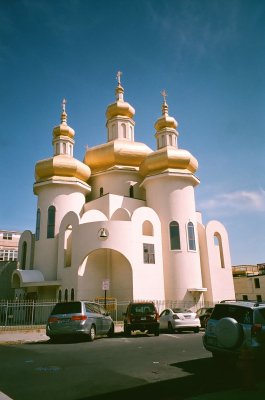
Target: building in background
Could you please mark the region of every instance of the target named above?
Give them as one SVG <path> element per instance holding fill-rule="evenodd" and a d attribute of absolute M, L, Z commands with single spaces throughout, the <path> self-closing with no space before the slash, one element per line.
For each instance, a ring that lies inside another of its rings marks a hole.
<path fill-rule="evenodd" d="M 251 300 L 259 302 L 265 301 L 265 263 L 254 265 L 240 265 L 232 267 L 234 283 L 236 299 L 240 300 Z"/>
<path fill-rule="evenodd" d="M 0 230 L 0 299 L 14 299 L 14 289 L 11 288 L 11 278 L 13 271 L 17 268 L 18 250 L 18 246 L 21 232 L 16 231 L 4 230 Z"/>
<path fill-rule="evenodd" d="M 74 158 L 74 131 L 67 123 L 67 117 L 64 101 L 60 125 L 53 129 L 53 156 L 37 162 L 35 169 L 34 193 L 38 198 L 35 233 L 24 231 L 19 242 L 19 256 L 20 268 L 13 273 L 12 282 L 13 287 L 26 293 L 27 298 L 70 300 L 77 299 L 94 299 L 100 297 L 107 290 L 107 295 L 118 300 L 152 299 L 187 302 L 195 306 L 202 302 L 214 302 L 227 298 L 234 298 L 234 290 L 228 236 L 225 228 L 219 221 L 210 221 L 207 225 L 203 224 L 201 214 L 196 211 L 195 188 L 200 182 L 195 174 L 198 167 L 197 159 L 188 151 L 178 147 L 177 121 L 169 115 L 165 91 L 163 91 L 162 114 L 155 123 L 156 150 L 154 151 L 143 143 L 135 141 L 134 108 L 124 100 L 124 92 L 118 72 L 115 101 L 106 108 L 107 143 L 86 149 L 83 162 Z"/>

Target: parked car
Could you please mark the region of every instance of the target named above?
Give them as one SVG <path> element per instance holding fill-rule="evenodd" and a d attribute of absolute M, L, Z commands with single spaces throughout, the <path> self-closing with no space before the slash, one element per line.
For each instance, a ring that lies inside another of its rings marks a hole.
<path fill-rule="evenodd" d="M 154 302 L 133 302 L 128 305 L 125 315 L 124 313 L 124 332 L 126 336 L 131 335 L 131 331 L 136 331 L 138 330 L 142 332 L 148 331 L 148 333 L 152 333 L 156 336 L 160 335 L 159 334 L 159 316 L 156 308 Z"/>
<path fill-rule="evenodd" d="M 161 313 L 159 318 L 160 322 L 160 330 L 166 330 L 172 333 L 177 330 L 178 332 L 191 330 L 198 334 L 200 327 L 200 321 L 198 317 L 196 317 L 196 313 L 184 308 L 167 308 Z"/>
<path fill-rule="evenodd" d="M 213 307 L 203 307 L 199 309 L 198 309 L 196 313 L 196 316 L 200 319 L 201 327 L 205 329 L 207 321 L 211 315 L 212 311 L 213 311 Z"/>
<path fill-rule="evenodd" d="M 203 344 L 207 351 L 211 351 L 214 358 L 226 357 L 230 355 L 236 358 L 243 352 L 247 351 L 254 358 L 265 358 L 265 304 L 246 301 L 225 301 L 216 304 L 209 320 L 208 320 L 203 339 Z"/>
<path fill-rule="evenodd" d="M 102 306 L 96 303 L 87 301 L 74 301 L 72 302 L 67 302 L 57 303 L 54 307 L 48 319 L 46 327 L 46 333 L 50 338 L 51 340 L 65 336 L 80 335 L 86 335 L 89 341 L 93 341 L 96 336 L 107 335 L 112 336 L 114 332 L 114 323 L 112 319 Z"/>

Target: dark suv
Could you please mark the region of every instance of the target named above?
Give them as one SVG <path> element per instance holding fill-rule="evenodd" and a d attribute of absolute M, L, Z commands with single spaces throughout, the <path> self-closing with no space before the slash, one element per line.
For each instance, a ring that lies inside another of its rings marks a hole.
<path fill-rule="evenodd" d="M 265 357 L 265 304 L 246 301 L 223 301 L 220 303 L 216 304 L 212 313 L 208 320 L 203 338 L 203 343 L 205 348 L 212 353 L 213 357 L 225 357 L 229 355 L 238 357 L 242 351 L 247 351 L 251 354 L 253 358 Z"/>
<path fill-rule="evenodd" d="M 133 302 L 128 305 L 125 315 L 124 313 L 124 332 L 126 336 L 130 335 L 132 331 L 136 331 L 138 330 L 142 332 L 148 331 L 148 333 L 152 333 L 159 337 L 159 315 L 155 306 L 153 302 Z"/>

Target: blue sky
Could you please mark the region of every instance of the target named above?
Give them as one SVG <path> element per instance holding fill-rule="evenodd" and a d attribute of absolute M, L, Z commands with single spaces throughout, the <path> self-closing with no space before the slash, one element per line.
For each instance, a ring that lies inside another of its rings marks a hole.
<path fill-rule="evenodd" d="M 203 213 L 203 222 L 213 219 L 221 220 L 227 228 L 230 240 L 232 264 L 253 264 L 265 262 L 265 140 L 265 2 L 260 0 L 12 0 L 0 0 L 0 156 L 1 164 L 0 229 L 21 230 L 29 229 L 35 231 L 36 197 L 33 193 L 34 169 L 36 161 L 52 156 L 52 130 L 60 121 L 62 98 L 67 98 L 68 123 L 76 132 L 75 157 L 83 160 L 86 145 L 92 146 L 106 142 L 105 112 L 108 105 L 114 101 L 117 70 L 123 71 L 122 84 L 125 90 L 125 98 L 136 110 L 135 140 L 144 142 L 155 150 L 154 123 L 161 114 L 161 90 L 166 88 L 169 112 L 179 123 L 179 147 L 189 150 L 199 161 L 197 175 L 201 182 L 196 191 L 197 209 Z"/>

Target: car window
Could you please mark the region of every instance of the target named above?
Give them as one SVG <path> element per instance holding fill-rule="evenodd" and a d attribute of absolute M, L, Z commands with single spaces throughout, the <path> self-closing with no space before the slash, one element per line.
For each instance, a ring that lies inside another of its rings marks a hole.
<path fill-rule="evenodd" d="M 101 313 L 100 306 L 96 304 L 92 303 L 85 303 L 86 310 L 87 312 L 96 313 Z"/>
<path fill-rule="evenodd" d="M 133 304 L 131 307 L 131 314 L 136 314 L 151 313 L 155 312 L 155 309 L 153 304 Z"/>
<path fill-rule="evenodd" d="M 62 314 L 68 314 L 81 313 L 81 303 L 79 302 L 72 302 L 68 303 L 57 303 L 53 309 L 51 313 L 51 315 Z"/>
<path fill-rule="evenodd" d="M 259 323 L 264 324 L 265 322 L 265 308 L 262 308 L 258 310 L 255 313 L 255 323 Z"/>
<path fill-rule="evenodd" d="M 190 313 L 193 311 L 183 308 L 174 308 L 172 311 L 175 313 Z"/>
<path fill-rule="evenodd" d="M 211 316 L 211 319 L 219 320 L 222 318 L 229 317 L 235 319 L 237 322 L 245 324 L 252 324 L 253 322 L 253 313 L 252 309 L 245 307 L 238 306 L 226 304 L 227 305 L 216 305 Z"/>

